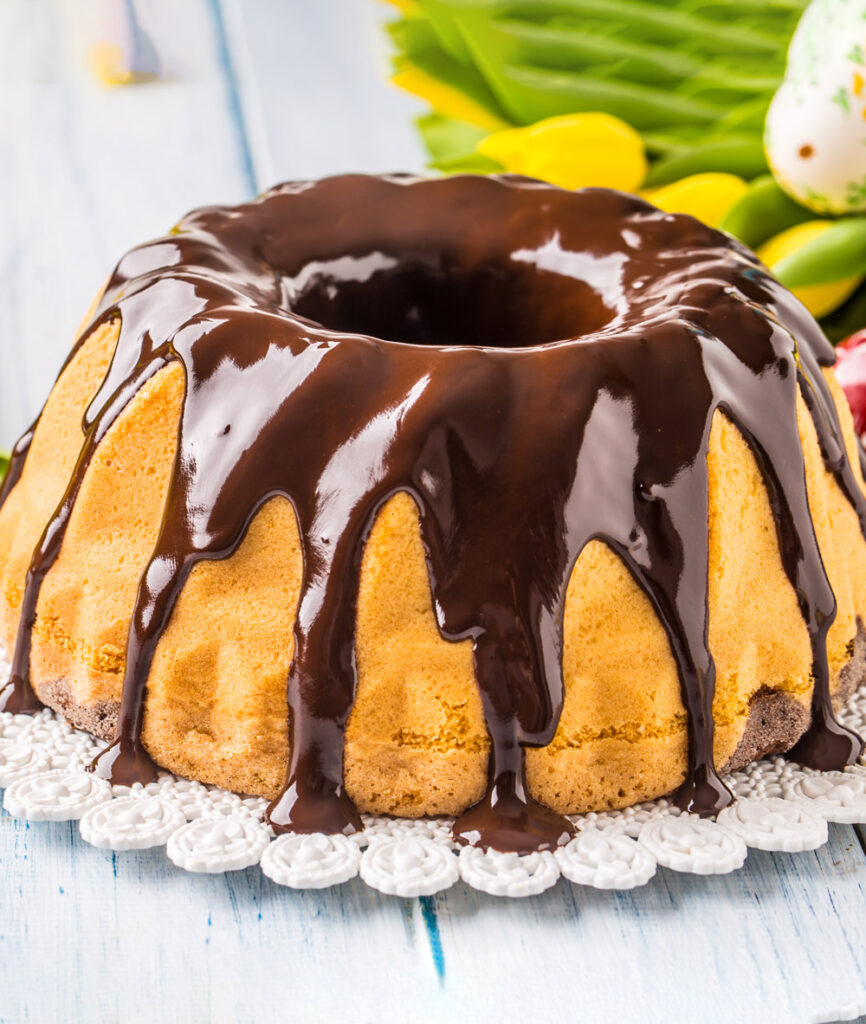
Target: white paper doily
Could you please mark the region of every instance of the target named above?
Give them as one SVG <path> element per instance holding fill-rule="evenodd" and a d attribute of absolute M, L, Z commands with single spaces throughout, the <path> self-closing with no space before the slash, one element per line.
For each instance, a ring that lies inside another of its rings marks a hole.
<path fill-rule="evenodd" d="M 60 715 L 46 709 L 33 716 L 0 713 L 0 786 L 5 788 L 3 807 L 11 815 L 35 821 L 78 820 L 82 838 L 96 847 L 120 851 L 164 846 L 170 861 L 185 871 L 219 873 L 258 865 L 275 884 L 295 888 L 321 888 L 359 877 L 377 891 L 403 897 L 431 895 L 462 880 L 476 889 L 497 896 L 520 897 L 541 893 L 562 876 L 573 884 L 605 889 L 628 889 L 648 883 L 659 866 L 696 874 L 727 873 L 743 865 L 749 848 L 793 852 L 815 849 L 827 841 L 827 822 L 866 823 L 866 767 L 857 764 L 841 772 L 820 773 L 799 767 L 780 757 L 762 760 L 725 779 L 739 800 L 713 820 L 682 814 L 664 798 L 618 811 L 575 816 L 576 838 L 555 852 L 523 856 L 456 847 L 450 838 L 451 819 L 410 820 L 364 815 L 365 831 L 351 837 L 318 835 L 274 837 L 264 820 L 266 800 L 236 794 L 162 773 L 158 781 L 147 786 L 113 787 L 84 770 L 104 744 L 68 725 Z M 862 734 L 866 732 L 866 688 L 854 696 L 839 718 Z M 8 665 L 0 655 L 0 679 L 8 677 Z"/>

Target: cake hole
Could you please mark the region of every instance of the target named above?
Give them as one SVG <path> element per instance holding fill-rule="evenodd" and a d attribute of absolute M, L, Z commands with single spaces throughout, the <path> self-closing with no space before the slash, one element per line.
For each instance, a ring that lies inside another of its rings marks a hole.
<path fill-rule="evenodd" d="M 557 251 L 543 250 L 515 253 L 503 262 L 484 261 L 468 266 L 438 253 L 398 259 L 377 252 L 364 257 L 343 257 L 324 263 L 311 264 L 293 278 L 282 281 L 289 310 L 334 332 L 370 335 L 383 340 L 428 346 L 466 346 L 492 348 L 510 348 L 532 346 L 589 334 L 607 325 L 616 315 L 622 299 L 619 266 L 601 266 L 590 254 L 558 252 L 563 258 L 558 266 Z M 590 269 L 593 284 L 577 274 Z"/>

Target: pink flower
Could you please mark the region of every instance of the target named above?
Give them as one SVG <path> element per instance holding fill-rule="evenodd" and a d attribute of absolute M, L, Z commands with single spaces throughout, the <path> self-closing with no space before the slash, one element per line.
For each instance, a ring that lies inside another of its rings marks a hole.
<path fill-rule="evenodd" d="M 862 435 L 866 430 L 866 328 L 852 335 L 837 347 L 837 361 L 835 367 L 836 375 L 851 407 L 857 432 Z"/>

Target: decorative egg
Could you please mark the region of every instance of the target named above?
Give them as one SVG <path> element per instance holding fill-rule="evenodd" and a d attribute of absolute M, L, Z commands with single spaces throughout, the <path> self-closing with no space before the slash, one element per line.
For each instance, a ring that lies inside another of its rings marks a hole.
<path fill-rule="evenodd" d="M 819 213 L 843 214 L 866 210 L 866 0 L 812 0 L 798 25 L 790 45 L 785 76 L 768 110 L 765 133 L 765 148 L 769 166 L 781 187 L 798 201 Z"/>

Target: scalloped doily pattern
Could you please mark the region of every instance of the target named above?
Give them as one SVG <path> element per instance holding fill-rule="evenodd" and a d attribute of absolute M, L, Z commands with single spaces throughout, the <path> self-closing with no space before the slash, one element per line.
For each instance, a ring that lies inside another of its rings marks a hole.
<path fill-rule="evenodd" d="M 534 895 L 554 885 L 561 876 L 574 884 L 604 889 L 628 889 L 648 883 L 659 866 L 682 872 L 710 874 L 732 871 L 743 865 L 749 848 L 791 852 L 813 850 L 827 841 L 827 822 L 866 823 L 866 767 L 857 764 L 841 772 L 817 773 L 777 757 L 760 761 L 726 778 L 738 800 L 713 821 L 682 814 L 664 798 L 623 810 L 575 816 L 576 837 L 554 853 L 523 855 L 458 847 L 450 840 L 450 819 L 407 820 L 364 815 L 365 831 L 354 836 L 290 835 L 275 838 L 264 820 L 265 799 L 246 797 L 163 773 L 155 784 L 116 788 L 84 771 L 102 744 L 74 728 L 47 708 L 33 717 L 0 713 L 0 787 L 4 788 L 3 806 L 11 815 L 35 821 L 78 820 L 82 839 L 95 846 L 116 851 L 163 847 L 173 863 L 185 871 L 219 873 L 258 865 L 275 884 L 295 888 L 324 888 L 358 877 L 381 893 L 405 897 L 431 895 L 461 880 L 484 893 L 515 898 Z M 855 695 L 841 717 L 850 726 L 866 734 L 866 689 Z M 9 667 L 0 657 L 0 679 Z"/>

